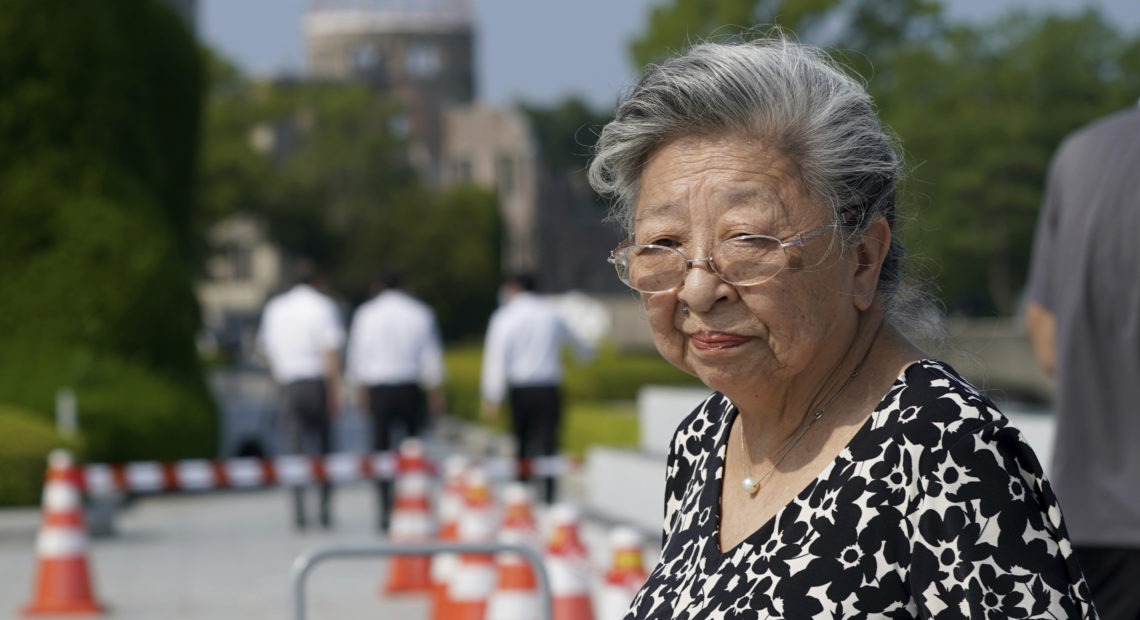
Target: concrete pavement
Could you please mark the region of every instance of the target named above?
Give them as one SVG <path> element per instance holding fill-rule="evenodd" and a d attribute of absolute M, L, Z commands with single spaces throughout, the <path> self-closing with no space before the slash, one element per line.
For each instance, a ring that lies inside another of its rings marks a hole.
<path fill-rule="evenodd" d="M 296 557 L 306 551 L 324 546 L 370 546 L 382 540 L 375 530 L 375 497 L 372 485 L 362 482 L 340 485 L 334 495 L 334 527 L 330 532 L 312 528 L 299 533 L 292 528 L 288 492 L 281 488 L 141 497 L 117 516 L 114 536 L 90 538 L 88 557 L 94 590 L 100 602 L 108 607 L 107 617 L 119 620 L 229 620 L 293 618 L 291 568 Z M 320 563 L 310 574 L 306 589 L 308 619 L 428 618 L 430 602 L 424 597 L 383 597 L 387 560 L 378 559 L 335 559 Z M 18 618 L 20 609 L 31 602 L 37 564 L 35 541 L 40 519 L 39 509 L 0 509 L 0 618 Z M 608 525 L 586 520 L 580 529 L 597 570 L 595 593 L 606 565 Z M 566 480 L 564 497 L 570 500 L 575 492 L 575 480 Z M 646 562 L 655 560 L 654 541 L 647 541 Z M 537 515 L 541 523 L 546 513 L 539 507 Z"/>

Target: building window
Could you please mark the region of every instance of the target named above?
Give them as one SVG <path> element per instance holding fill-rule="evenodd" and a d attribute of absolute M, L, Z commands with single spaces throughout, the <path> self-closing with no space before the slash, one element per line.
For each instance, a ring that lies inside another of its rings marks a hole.
<path fill-rule="evenodd" d="M 452 161 L 452 176 L 455 183 L 460 184 L 469 184 L 473 182 L 473 166 L 471 160 L 467 159 L 457 159 Z"/>
<path fill-rule="evenodd" d="M 407 51 L 406 62 L 406 70 L 409 75 L 415 78 L 425 79 L 434 77 L 440 72 L 442 61 L 438 48 L 433 45 L 421 44 L 412 45 Z"/>
<path fill-rule="evenodd" d="M 369 73 L 375 70 L 380 64 L 381 55 L 379 49 L 373 45 L 360 45 L 352 50 L 350 54 L 350 62 L 351 68 L 354 73 Z"/>

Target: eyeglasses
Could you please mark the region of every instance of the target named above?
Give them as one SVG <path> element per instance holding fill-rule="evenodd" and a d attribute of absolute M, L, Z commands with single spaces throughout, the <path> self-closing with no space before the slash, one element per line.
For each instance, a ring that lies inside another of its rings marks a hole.
<path fill-rule="evenodd" d="M 795 235 L 785 240 L 765 235 L 749 235 L 730 238 L 717 245 L 708 257 L 689 259 L 676 248 L 652 244 L 631 244 L 627 241 L 611 252 L 608 262 L 614 265 L 619 279 L 634 290 L 644 293 L 658 293 L 676 289 L 683 284 L 688 270 L 695 263 L 706 262 L 713 273 L 726 283 L 738 286 L 751 286 L 765 282 L 780 273 L 787 264 L 787 249 L 801 245 L 836 228 L 836 224 L 827 224 L 806 232 Z"/>

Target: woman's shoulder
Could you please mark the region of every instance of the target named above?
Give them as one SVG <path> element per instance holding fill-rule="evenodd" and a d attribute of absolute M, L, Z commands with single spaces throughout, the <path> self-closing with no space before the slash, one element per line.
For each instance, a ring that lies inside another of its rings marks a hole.
<path fill-rule="evenodd" d="M 892 420 L 904 426 L 920 426 L 937 430 L 944 442 L 954 435 L 970 434 L 985 426 L 1001 427 L 1008 424 L 1008 420 L 988 397 L 945 362 L 934 359 L 923 359 L 910 364 L 900 375 L 878 408 L 886 420 Z"/>

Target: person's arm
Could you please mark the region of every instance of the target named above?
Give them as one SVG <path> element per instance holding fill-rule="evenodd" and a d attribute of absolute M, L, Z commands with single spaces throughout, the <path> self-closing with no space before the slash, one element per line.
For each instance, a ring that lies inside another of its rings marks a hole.
<path fill-rule="evenodd" d="M 340 405 L 339 392 L 341 379 L 339 350 L 335 349 L 329 349 L 324 354 L 324 377 L 326 386 L 327 400 L 327 408 L 329 416 L 336 417 L 339 413 Z"/>
<path fill-rule="evenodd" d="M 1046 184 L 1046 190 L 1035 229 L 1026 289 L 1025 326 L 1038 365 L 1048 376 L 1054 376 L 1056 369 L 1056 317 L 1053 310 L 1057 308 L 1058 298 L 1063 288 L 1056 284 L 1059 278 L 1058 269 L 1057 237 L 1060 226 L 1062 204 L 1060 152 L 1051 163 Z"/>
<path fill-rule="evenodd" d="M 482 399 L 481 412 L 484 419 L 492 421 L 497 420 L 500 414 L 501 404 L 506 391 L 506 336 L 504 332 L 503 317 L 500 313 L 492 316 L 484 345 L 481 373 L 481 395 Z"/>
<path fill-rule="evenodd" d="M 442 341 L 434 316 L 430 316 L 426 343 L 421 354 L 421 358 L 423 373 L 421 380 L 426 390 L 428 413 L 433 418 L 437 418 L 446 412 L 446 399 L 443 385 L 446 374 L 443 359 L 443 350 Z"/>
<path fill-rule="evenodd" d="M 357 412 L 361 415 L 366 415 L 369 413 L 370 405 L 369 391 L 368 386 L 361 384 L 357 385 L 357 400 L 356 404 Z"/>
<path fill-rule="evenodd" d="M 1056 350 L 1055 346 L 1056 328 L 1055 318 L 1052 312 L 1035 302 L 1029 301 L 1025 310 L 1025 326 L 1039 367 L 1049 376 L 1054 376 L 1056 371 Z"/>
<path fill-rule="evenodd" d="M 340 412 L 340 402 L 339 393 L 342 378 L 341 367 L 341 353 L 345 345 L 346 335 L 339 312 L 335 304 L 330 301 L 327 306 L 327 313 L 319 340 L 322 344 L 323 352 L 324 379 L 326 386 L 328 415 L 335 418 Z"/>
<path fill-rule="evenodd" d="M 589 362 L 593 360 L 596 354 L 596 347 L 572 329 L 566 319 L 560 320 L 564 342 L 570 342 L 575 359 L 580 362 Z"/>

